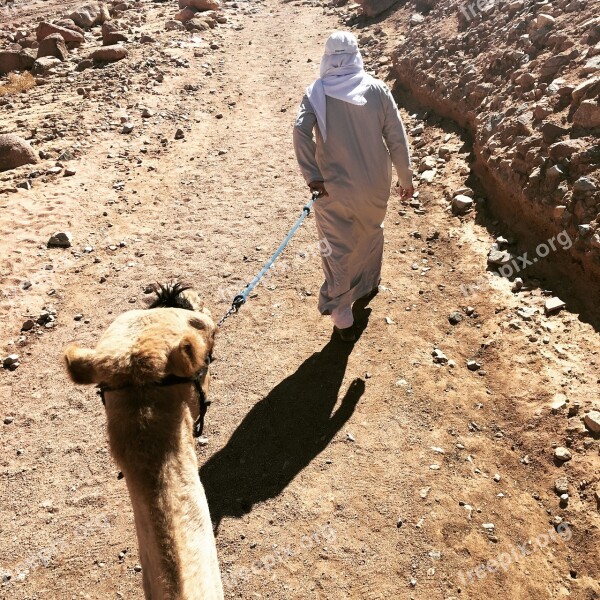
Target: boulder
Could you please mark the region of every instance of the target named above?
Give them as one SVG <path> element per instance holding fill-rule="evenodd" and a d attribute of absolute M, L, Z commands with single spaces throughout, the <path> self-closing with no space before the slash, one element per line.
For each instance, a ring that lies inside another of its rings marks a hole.
<path fill-rule="evenodd" d="M 60 34 L 65 42 L 79 43 L 83 43 L 85 37 L 80 33 L 70 29 L 46 22 L 40 22 L 36 30 L 36 35 L 38 42 L 40 42 L 49 36 L 55 34 Z"/>
<path fill-rule="evenodd" d="M 189 31 L 205 31 L 211 28 L 205 19 L 195 18 L 190 20 L 185 23 L 185 28 Z"/>
<path fill-rule="evenodd" d="M 190 7 L 186 7 L 179 11 L 175 16 L 175 20 L 185 23 L 195 17 L 198 11 L 195 9 Z"/>
<path fill-rule="evenodd" d="M 94 51 L 89 54 L 88 58 L 98 62 L 115 62 L 123 59 L 127 57 L 128 53 L 127 49 L 121 45 L 117 44 L 115 45 L 105 46 Z"/>
<path fill-rule="evenodd" d="M 221 6 L 220 0 L 189 0 L 188 6 L 196 9 L 200 11 L 215 10 L 220 10 Z"/>
<path fill-rule="evenodd" d="M 79 33 L 83 36 L 85 32 L 83 28 L 77 26 L 73 20 L 69 18 L 65 18 L 55 22 L 54 25 L 61 27 L 65 29 Z"/>
<path fill-rule="evenodd" d="M 128 37 L 118 29 L 118 25 L 113 22 L 106 22 L 102 24 L 102 37 L 104 46 L 109 46 L 114 45 L 120 42 L 128 42 Z"/>
<path fill-rule="evenodd" d="M 37 75 L 43 75 L 47 73 L 54 67 L 62 64 L 62 61 L 58 58 L 51 56 L 44 56 L 46 57 L 41 57 L 35 60 L 31 70 L 32 74 Z"/>
<path fill-rule="evenodd" d="M 165 30 L 168 31 L 181 31 L 185 30 L 184 24 L 179 21 L 175 20 L 170 20 L 165 23 Z"/>
<path fill-rule="evenodd" d="M 64 62 L 68 57 L 68 51 L 63 37 L 58 33 L 53 33 L 42 39 L 39 46 L 37 56 L 38 59 L 44 57 L 55 57 Z"/>
<path fill-rule="evenodd" d="M 34 164 L 38 162 L 38 157 L 28 142 L 22 138 L 11 134 L 0 135 L 0 172 L 10 170 L 28 164 Z"/>
<path fill-rule="evenodd" d="M 31 69 L 36 58 L 24 50 L 21 51 L 6 51 L 0 52 L 0 75 L 5 75 L 13 71 L 22 71 Z"/>
<path fill-rule="evenodd" d="M 101 3 L 91 3 L 78 8 L 68 17 L 78 26 L 85 29 L 93 27 L 95 25 L 100 25 L 111 18 L 107 7 Z"/>
<path fill-rule="evenodd" d="M 584 128 L 593 128 L 600 127 L 600 105 L 594 100 L 583 100 L 573 117 L 573 125 Z"/>

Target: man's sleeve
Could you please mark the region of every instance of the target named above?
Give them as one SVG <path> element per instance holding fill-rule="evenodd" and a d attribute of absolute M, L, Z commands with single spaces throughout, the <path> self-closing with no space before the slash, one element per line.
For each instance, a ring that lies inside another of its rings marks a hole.
<path fill-rule="evenodd" d="M 310 103 L 305 95 L 302 100 L 294 128 L 293 141 L 296 157 L 302 173 L 307 183 L 315 181 L 324 181 L 317 164 L 315 155 L 316 153 L 316 146 L 313 135 L 313 131 L 317 121 L 316 116 Z"/>
<path fill-rule="evenodd" d="M 394 99 L 386 85 L 383 98 L 384 112 L 383 137 L 390 153 L 393 164 L 396 170 L 401 187 L 405 189 L 409 188 L 413 186 L 412 177 L 413 173 L 411 167 L 407 135 Z"/>

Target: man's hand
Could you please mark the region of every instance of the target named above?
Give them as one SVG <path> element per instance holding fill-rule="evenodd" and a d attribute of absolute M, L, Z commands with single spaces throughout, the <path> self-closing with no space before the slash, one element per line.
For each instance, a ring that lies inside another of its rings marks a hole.
<path fill-rule="evenodd" d="M 327 192 L 323 181 L 314 181 L 309 183 L 309 187 L 312 193 L 313 192 L 318 192 L 318 197 L 327 196 L 328 196 L 328 192 Z"/>
<path fill-rule="evenodd" d="M 398 192 L 400 196 L 400 198 L 404 200 L 405 199 L 411 198 L 414 194 L 414 187 L 412 186 L 408 188 L 404 188 L 400 186 L 399 187 Z"/>

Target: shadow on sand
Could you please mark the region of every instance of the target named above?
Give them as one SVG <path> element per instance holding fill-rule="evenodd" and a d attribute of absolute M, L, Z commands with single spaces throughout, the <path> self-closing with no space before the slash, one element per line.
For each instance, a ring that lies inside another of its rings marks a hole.
<path fill-rule="evenodd" d="M 342 343 L 335 335 L 322 350 L 313 354 L 291 375 L 280 383 L 250 410 L 224 447 L 210 458 L 200 469 L 200 477 L 205 488 L 212 519 L 218 527 L 224 516 L 239 517 L 251 511 L 255 504 L 277 496 L 316 456 L 324 450 L 335 435 L 350 418 L 365 389 L 364 380 L 356 379 L 351 383 L 338 408 L 334 411 L 353 344 Z M 366 327 L 370 312 L 365 302 L 358 301 L 353 308 L 358 336 Z"/>

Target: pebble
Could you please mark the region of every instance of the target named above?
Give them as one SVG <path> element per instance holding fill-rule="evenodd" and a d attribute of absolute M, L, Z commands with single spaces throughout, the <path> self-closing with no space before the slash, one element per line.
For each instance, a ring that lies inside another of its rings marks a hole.
<path fill-rule="evenodd" d="M 564 494 L 568 492 L 568 481 L 567 477 L 560 477 L 555 481 L 554 488 L 555 492 L 560 495 Z"/>
<path fill-rule="evenodd" d="M 546 300 L 545 305 L 545 314 L 550 315 L 558 312 L 563 309 L 567 305 L 559 297 L 553 297 Z"/>
<path fill-rule="evenodd" d="M 584 422 L 587 428 L 593 433 L 600 433 L 600 411 L 591 411 L 584 416 Z"/>
<path fill-rule="evenodd" d="M 562 462 L 566 462 L 572 459 L 572 454 L 567 448 L 563 447 L 557 447 L 554 451 L 554 457 L 558 460 Z"/>
<path fill-rule="evenodd" d="M 69 248 L 72 243 L 72 236 L 70 232 L 55 232 L 50 238 L 47 243 L 48 248 L 54 248 L 52 247 L 61 248 Z"/>
<path fill-rule="evenodd" d="M 466 364 L 467 364 L 467 368 L 471 371 L 477 371 L 481 368 L 481 364 L 473 360 L 469 360 Z"/>
<path fill-rule="evenodd" d="M 21 331 L 29 331 L 34 328 L 36 322 L 31 319 L 28 319 L 22 324 Z"/>
<path fill-rule="evenodd" d="M 432 353 L 433 358 L 433 362 L 437 364 L 445 364 L 449 361 L 445 354 L 438 349 L 434 349 Z"/>
<path fill-rule="evenodd" d="M 142 567 L 139 565 L 135 565 L 133 568 L 136 573 L 138 573 L 142 571 Z"/>
<path fill-rule="evenodd" d="M 461 322 L 463 318 L 462 314 L 458 311 L 454 311 L 448 316 L 448 320 L 452 325 L 456 325 Z"/>
<path fill-rule="evenodd" d="M 4 358 L 3 362 L 3 366 L 5 369 L 14 370 L 20 366 L 20 359 L 19 355 L 15 354 L 11 354 Z"/>
<path fill-rule="evenodd" d="M 5 425 L 8 425 L 13 423 L 14 421 L 14 417 L 10 416 L 6 416 L 3 421 Z"/>

